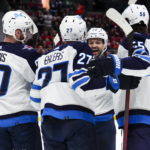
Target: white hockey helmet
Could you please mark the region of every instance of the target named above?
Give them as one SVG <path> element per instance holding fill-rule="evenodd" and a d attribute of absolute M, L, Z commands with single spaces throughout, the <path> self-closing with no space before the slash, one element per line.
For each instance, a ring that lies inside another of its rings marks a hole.
<path fill-rule="evenodd" d="M 149 20 L 149 14 L 147 8 L 143 5 L 136 4 L 132 4 L 130 5 L 126 8 L 122 14 L 122 16 L 128 20 L 130 25 L 138 24 L 138 23 L 142 22 L 147 26 L 148 26 Z"/>
<path fill-rule="evenodd" d="M 87 32 L 86 22 L 81 18 L 82 17 L 78 15 L 74 15 L 72 16 L 68 16 L 64 17 L 61 23 L 59 28 L 60 30 L 62 41 L 85 41 Z"/>
<path fill-rule="evenodd" d="M 33 30 L 32 34 L 34 35 L 34 34 L 38 33 L 38 29 L 36 25 L 32 19 L 27 13 L 22 10 L 16 10 L 19 12 L 24 13 L 22 14 L 26 15 L 27 18 L 31 21 L 33 26 Z"/>
<path fill-rule="evenodd" d="M 24 40 L 20 40 L 23 41 L 26 39 L 27 33 L 27 29 L 32 35 L 38 32 L 37 28 L 32 19 L 24 12 L 20 10 L 16 11 L 10 11 L 5 14 L 2 19 L 3 33 L 9 35 L 13 36 L 17 41 L 15 34 L 15 32 L 17 29 L 21 30 L 24 36 Z"/>
<path fill-rule="evenodd" d="M 108 36 L 105 30 L 101 28 L 92 28 L 88 31 L 86 39 L 88 40 L 89 39 L 95 39 L 93 38 L 103 39 L 104 41 L 104 45 L 107 46 L 108 42 Z"/>

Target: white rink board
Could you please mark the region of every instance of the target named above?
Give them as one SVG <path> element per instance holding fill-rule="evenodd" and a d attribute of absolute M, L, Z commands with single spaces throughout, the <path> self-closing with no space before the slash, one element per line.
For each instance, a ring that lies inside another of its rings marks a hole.
<path fill-rule="evenodd" d="M 122 134 L 123 134 L 121 129 L 118 129 L 116 121 L 115 120 L 116 130 L 116 150 L 122 150 L 122 138 L 123 140 Z"/>

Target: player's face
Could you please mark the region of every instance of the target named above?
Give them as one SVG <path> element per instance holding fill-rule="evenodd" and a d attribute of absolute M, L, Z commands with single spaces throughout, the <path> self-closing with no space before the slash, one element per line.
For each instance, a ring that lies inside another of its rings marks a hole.
<path fill-rule="evenodd" d="M 15 35 L 17 40 L 27 42 L 31 37 L 32 39 L 32 29 L 30 28 L 26 28 L 22 30 L 22 31 L 18 29 L 16 30 Z"/>
<path fill-rule="evenodd" d="M 24 38 L 24 36 L 21 30 L 17 29 L 15 33 L 15 35 L 17 40 L 23 40 Z"/>
<path fill-rule="evenodd" d="M 101 39 L 96 38 L 94 39 L 89 39 L 88 42 L 89 47 L 93 50 L 93 55 L 98 56 L 100 55 L 105 48 L 104 41 Z"/>

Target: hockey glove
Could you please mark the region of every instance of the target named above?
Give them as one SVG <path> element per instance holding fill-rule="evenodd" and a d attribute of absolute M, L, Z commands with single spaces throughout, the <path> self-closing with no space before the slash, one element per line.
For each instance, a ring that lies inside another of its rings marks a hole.
<path fill-rule="evenodd" d="M 114 93 L 115 93 L 119 90 L 120 86 L 120 82 L 117 76 L 116 77 L 110 76 L 108 76 L 106 82 L 106 89 L 109 90 L 110 90 Z"/>
<path fill-rule="evenodd" d="M 138 86 L 140 82 L 141 78 L 140 77 L 126 76 L 122 74 L 120 76 L 119 74 L 120 85 L 120 89 L 125 89 L 123 90 L 128 89 L 136 89 Z"/>
<path fill-rule="evenodd" d="M 135 32 L 133 34 L 134 39 L 139 41 L 143 41 L 141 42 L 145 43 L 145 40 L 150 38 L 149 35 L 141 33 Z"/>
<path fill-rule="evenodd" d="M 120 74 L 122 70 L 121 60 L 119 59 L 117 55 L 110 55 L 106 56 L 96 57 L 92 59 L 91 60 L 87 66 L 88 72 L 88 73 L 91 77 L 95 77 L 109 75 L 116 76 Z"/>

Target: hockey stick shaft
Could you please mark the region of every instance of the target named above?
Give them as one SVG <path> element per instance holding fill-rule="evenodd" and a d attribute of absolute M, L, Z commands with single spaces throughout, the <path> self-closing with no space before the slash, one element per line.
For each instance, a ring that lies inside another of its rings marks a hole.
<path fill-rule="evenodd" d="M 127 89 L 126 91 L 125 106 L 124 119 L 124 123 L 123 138 L 123 150 L 127 150 L 128 142 L 128 132 L 129 118 L 129 113 L 130 99 L 130 89 Z"/>

